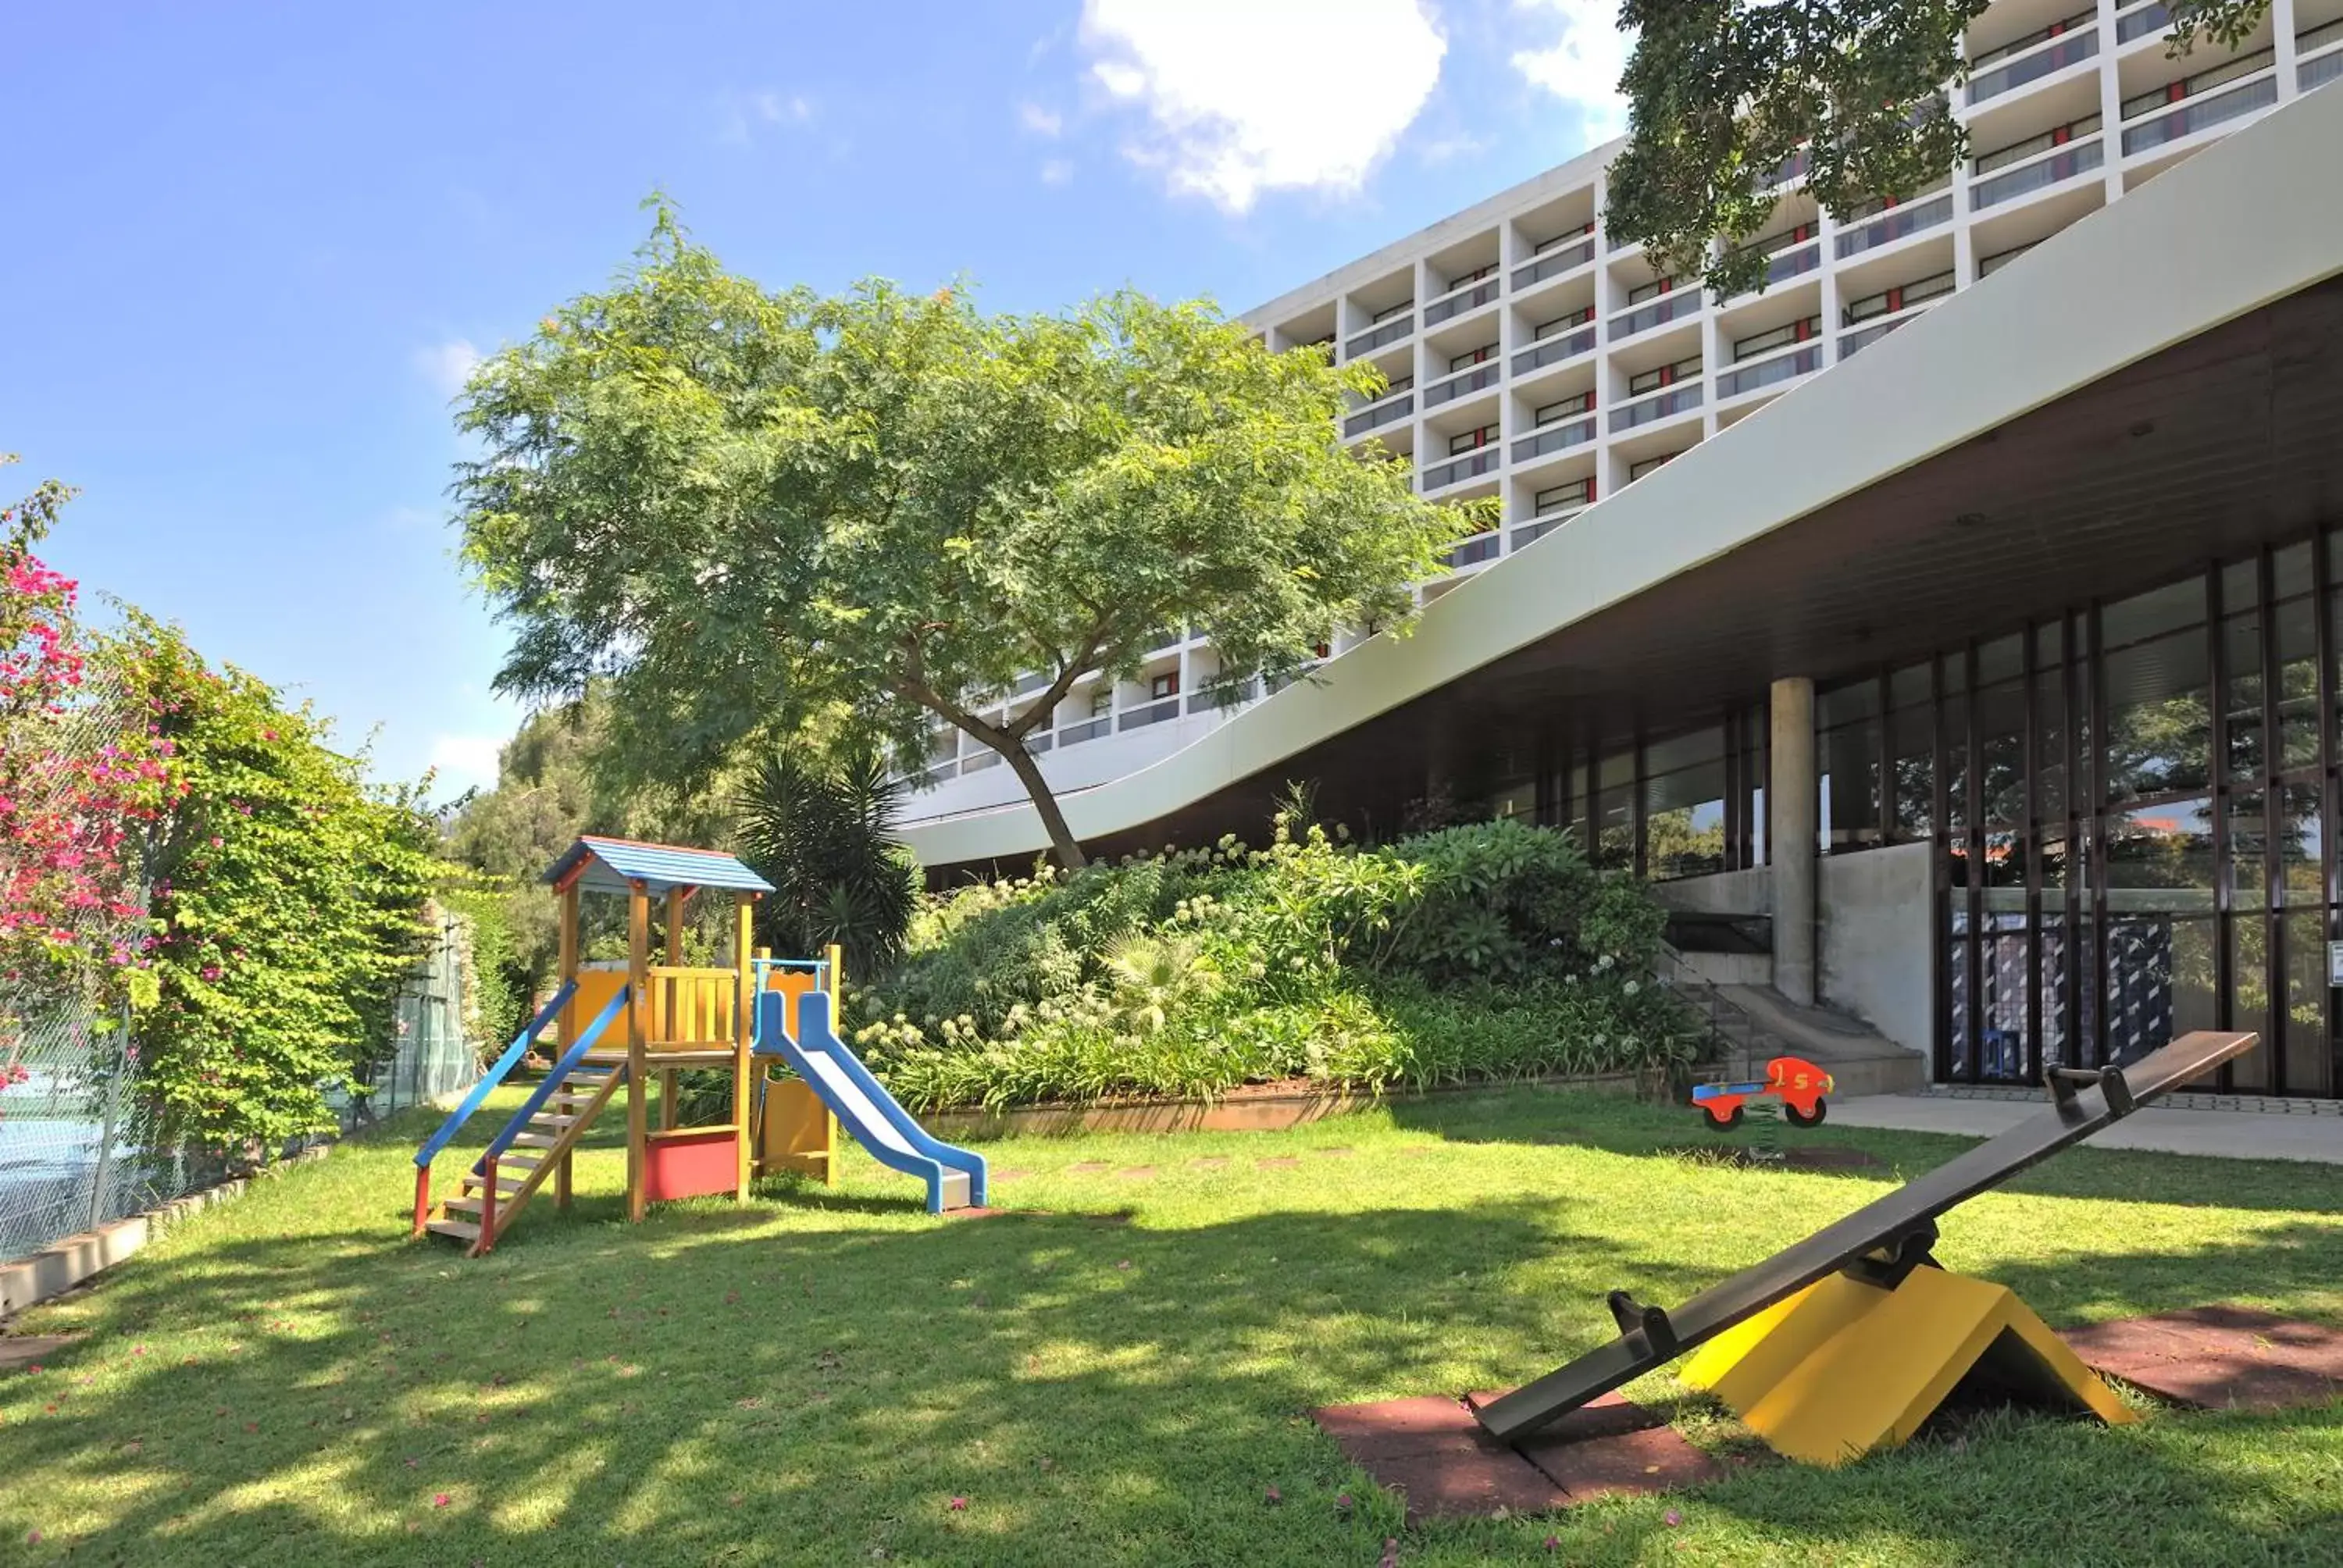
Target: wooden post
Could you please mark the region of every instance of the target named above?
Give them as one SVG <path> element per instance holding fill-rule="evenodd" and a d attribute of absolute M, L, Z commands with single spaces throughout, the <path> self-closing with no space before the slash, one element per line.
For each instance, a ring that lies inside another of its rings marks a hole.
<path fill-rule="evenodd" d="M 664 908 L 664 964 L 670 968 L 681 967 L 683 951 L 683 912 L 689 890 L 679 886 L 669 889 Z M 682 1027 L 682 1019 L 690 1013 L 684 983 L 671 978 L 659 982 L 665 1006 L 655 1010 L 663 1016 L 669 1040 L 697 1038 Z M 662 1131 L 674 1131 L 679 1120 L 674 1068 L 660 1071 L 659 1125 Z"/>
<path fill-rule="evenodd" d="M 629 896 L 629 989 L 627 1012 L 628 1064 L 628 1217 L 630 1221 L 641 1220 L 647 1207 L 648 1093 L 646 1048 L 649 1016 L 649 898 L 644 882 L 633 881 Z"/>
<path fill-rule="evenodd" d="M 735 892 L 734 954 L 736 973 L 735 1050 L 733 1111 L 738 1153 L 737 1200 L 745 1202 L 749 1197 L 754 1127 L 751 1045 L 756 1002 L 751 951 L 753 893 L 745 890 Z"/>
<path fill-rule="evenodd" d="M 841 1039 L 845 1038 L 848 1027 L 842 1002 L 842 946 L 834 942 L 826 945 L 824 951 L 826 989 L 831 1003 L 832 1027 Z M 823 1144 L 824 1185 L 835 1187 L 839 1180 L 838 1170 L 839 1128 L 836 1115 L 825 1109 L 822 1123 L 825 1134 Z"/>
<path fill-rule="evenodd" d="M 558 930 L 559 953 L 557 988 L 577 981 L 580 957 L 580 888 L 574 880 L 558 894 Z M 569 1210 L 572 1197 L 572 1151 L 565 1150 L 559 1156 L 555 1174 L 556 1201 L 558 1211 Z M 558 1056 L 564 1055 L 575 1040 L 580 1000 L 576 998 L 557 1015 Z"/>

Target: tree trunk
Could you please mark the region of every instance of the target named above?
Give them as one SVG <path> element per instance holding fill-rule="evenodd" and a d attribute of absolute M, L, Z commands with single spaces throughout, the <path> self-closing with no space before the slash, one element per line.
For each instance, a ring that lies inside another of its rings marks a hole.
<path fill-rule="evenodd" d="M 1021 738 L 1005 747 L 993 746 L 1027 790 L 1051 842 L 1053 855 L 1061 869 L 1077 872 L 1088 864 L 1087 857 L 1071 833 L 1061 810 L 1032 755 L 1025 749 Z"/>

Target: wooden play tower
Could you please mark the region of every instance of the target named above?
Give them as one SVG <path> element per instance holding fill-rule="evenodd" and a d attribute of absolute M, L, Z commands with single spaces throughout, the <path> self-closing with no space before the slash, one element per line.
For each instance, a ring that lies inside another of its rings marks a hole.
<path fill-rule="evenodd" d="M 768 989 L 795 995 L 820 989 L 837 998 L 840 954 L 834 945 L 820 959 L 779 961 L 758 956 L 751 946 L 753 905 L 771 886 L 736 858 L 718 851 L 582 836 L 546 873 L 558 904 L 560 979 L 555 994 L 417 1157 L 416 1227 L 464 1241 L 475 1255 L 488 1251 L 526 1201 L 550 1179 L 558 1206 L 569 1207 L 576 1146 L 614 1098 L 625 1093 L 628 1218 L 639 1221 L 650 1202 L 726 1193 L 746 1200 L 753 1175 L 787 1169 L 831 1181 L 837 1138 L 836 1118 L 800 1080 L 767 1081 L 755 1056 L 756 996 Z M 429 1161 L 524 1057 L 548 1022 L 558 1030 L 555 1064 L 494 1138 L 437 1218 L 430 1212 Z M 730 964 L 697 968 L 683 962 L 687 911 L 694 894 L 730 894 Z M 583 962 L 580 910 L 586 894 L 622 896 L 628 901 L 624 969 Z M 730 1085 L 724 1121 L 683 1125 L 676 1074 L 685 1070 L 729 1072 Z M 663 961 L 652 961 L 651 931 L 655 901 L 663 914 Z M 650 1091 L 659 1086 L 655 1127 Z"/>

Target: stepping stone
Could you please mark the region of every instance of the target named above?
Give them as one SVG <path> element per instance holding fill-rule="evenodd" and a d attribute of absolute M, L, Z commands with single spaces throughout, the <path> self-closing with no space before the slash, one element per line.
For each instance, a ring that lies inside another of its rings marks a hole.
<path fill-rule="evenodd" d="M 1068 1174 L 1084 1175 L 1101 1173 L 1109 1170 L 1110 1166 L 1104 1161 L 1086 1161 L 1067 1166 L 1064 1171 Z"/>
<path fill-rule="evenodd" d="M 1189 1162 L 1190 1168 L 1200 1169 L 1215 1170 L 1226 1168 L 1230 1162 L 1227 1157 L 1213 1156 L 1193 1158 Z"/>
<path fill-rule="evenodd" d="M 1353 1151 L 1347 1147 L 1333 1147 L 1314 1150 L 1311 1152 L 1324 1158 L 1349 1158 L 1353 1154 Z"/>
<path fill-rule="evenodd" d="M 2060 1335 L 2091 1368 L 2173 1402 L 2210 1409 L 2277 1410 L 2320 1402 L 2343 1393 L 2343 1330 L 2237 1306 L 2217 1305 L 2112 1321 L 2065 1332 Z"/>
<path fill-rule="evenodd" d="M 1490 1438 L 1474 1419 L 1471 1403 L 1437 1396 L 1322 1409 L 1312 1415 L 1349 1458 L 1382 1485 L 1403 1493 L 1410 1519 L 1548 1512 L 1602 1496 L 1671 1490 L 1721 1475 L 1724 1468 L 1664 1424 L 1657 1413 L 1612 1394 L 1550 1428 L 1520 1451 Z"/>
<path fill-rule="evenodd" d="M 1256 1160 L 1256 1167 L 1262 1169 L 1288 1169 L 1298 1168 L 1301 1163 L 1299 1157 L 1263 1157 Z"/>
<path fill-rule="evenodd" d="M 994 1182 L 1029 1178 L 1033 1173 L 1028 1170 L 1012 1168 L 990 1171 L 988 1178 L 990 1181 Z"/>
<path fill-rule="evenodd" d="M 1153 1166 L 1141 1165 L 1121 1169 L 1116 1173 L 1119 1177 L 1129 1179 L 1145 1179 L 1153 1177 L 1157 1172 Z"/>

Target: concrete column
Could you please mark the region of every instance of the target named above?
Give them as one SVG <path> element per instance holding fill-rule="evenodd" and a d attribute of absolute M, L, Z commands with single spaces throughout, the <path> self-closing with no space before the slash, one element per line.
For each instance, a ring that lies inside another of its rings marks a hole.
<path fill-rule="evenodd" d="M 1817 793 L 1813 710 L 1814 685 L 1807 678 L 1787 678 L 1773 682 L 1770 701 L 1770 779 L 1767 790 L 1773 910 L 1774 984 L 1781 993 L 1794 1003 L 1812 1005 L 1816 996 L 1816 902 Z"/>

